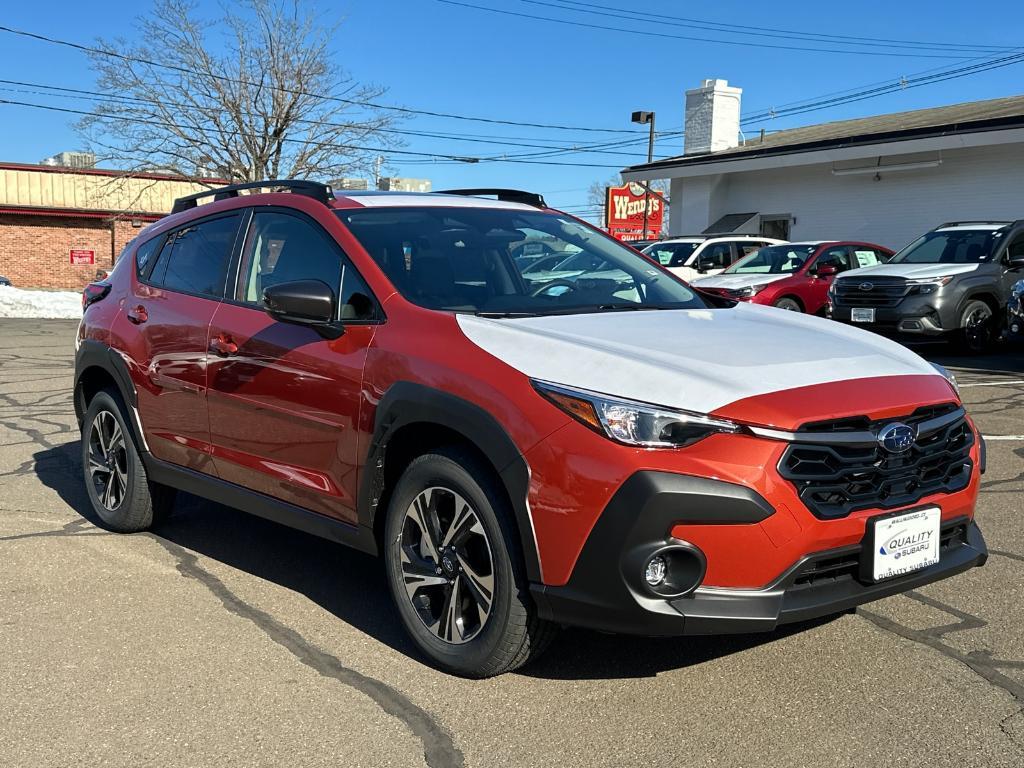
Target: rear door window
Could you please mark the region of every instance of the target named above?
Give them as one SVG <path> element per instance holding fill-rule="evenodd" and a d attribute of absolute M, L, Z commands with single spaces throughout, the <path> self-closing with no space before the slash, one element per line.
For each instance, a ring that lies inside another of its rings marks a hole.
<path fill-rule="evenodd" d="M 888 257 L 884 254 L 876 250 L 862 246 L 853 246 L 853 268 L 859 268 L 873 266 L 887 262 Z"/>
<path fill-rule="evenodd" d="M 226 273 L 241 216 L 239 212 L 230 215 L 199 221 L 177 230 L 170 235 L 151 274 L 149 282 L 169 290 L 185 293 L 219 298 L 223 296 Z"/>

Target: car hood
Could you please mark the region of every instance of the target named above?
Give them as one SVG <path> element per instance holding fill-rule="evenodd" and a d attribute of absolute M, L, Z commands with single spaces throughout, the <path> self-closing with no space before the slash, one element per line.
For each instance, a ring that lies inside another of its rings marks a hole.
<path fill-rule="evenodd" d="M 491 319 L 463 314 L 456 315 L 460 327 L 467 338 L 487 352 L 531 378 L 670 407 L 708 413 L 741 399 L 793 388 L 859 378 L 910 375 L 939 375 L 928 362 L 896 343 L 868 332 L 817 317 L 740 303 L 732 308 L 611 312 L 510 319 Z"/>
<path fill-rule="evenodd" d="M 721 274 L 699 278 L 692 281 L 695 286 L 731 290 L 736 290 L 758 285 L 763 285 L 794 276 L 790 274 L 744 273 L 746 274 Z"/>
<path fill-rule="evenodd" d="M 948 263 L 928 264 L 900 263 L 895 264 L 889 263 L 849 270 L 841 274 L 838 279 L 844 280 L 865 278 L 875 276 L 900 277 L 910 279 L 927 279 L 950 275 L 963 274 L 977 270 L 981 264 L 952 264 Z"/>

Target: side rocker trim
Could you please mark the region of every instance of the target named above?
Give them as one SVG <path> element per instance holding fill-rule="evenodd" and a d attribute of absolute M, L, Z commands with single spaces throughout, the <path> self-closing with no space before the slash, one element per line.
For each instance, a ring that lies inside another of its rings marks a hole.
<path fill-rule="evenodd" d="M 540 582 L 541 574 L 536 542 L 527 501 L 530 473 L 526 460 L 508 434 L 495 418 L 481 407 L 449 393 L 413 382 L 401 381 L 391 385 L 376 407 L 373 437 L 368 450 L 358 494 L 359 521 L 362 527 L 373 530 L 379 503 L 383 493 L 384 473 L 388 442 L 400 428 L 413 424 L 436 424 L 458 433 L 475 445 L 494 467 L 508 494 L 521 540 L 527 576 L 531 581 Z"/>
<path fill-rule="evenodd" d="M 372 529 L 328 517 L 214 477 L 156 459 L 151 454 L 143 454 L 143 460 L 150 480 L 154 481 L 292 528 L 351 547 L 375 556 L 379 553 Z"/>

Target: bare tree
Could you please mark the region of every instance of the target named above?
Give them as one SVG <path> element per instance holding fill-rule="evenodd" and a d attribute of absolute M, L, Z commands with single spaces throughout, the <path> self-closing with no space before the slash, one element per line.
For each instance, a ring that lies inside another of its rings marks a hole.
<path fill-rule="evenodd" d="M 395 118 L 369 105 L 386 91 L 382 87 L 359 83 L 332 61 L 331 39 L 337 25 L 324 25 L 317 13 L 301 9 L 298 0 L 248 0 L 240 6 L 226 4 L 219 20 L 199 19 L 195 5 L 187 0 L 156 0 L 152 14 L 137 21 L 138 42 L 100 41 L 101 53 L 90 54 L 99 89 L 106 95 L 77 126 L 91 149 L 105 161 L 134 172 L 170 171 L 190 178 L 215 177 L 239 182 L 286 177 L 327 179 L 369 173 L 379 149 L 397 145 L 387 130 Z"/>

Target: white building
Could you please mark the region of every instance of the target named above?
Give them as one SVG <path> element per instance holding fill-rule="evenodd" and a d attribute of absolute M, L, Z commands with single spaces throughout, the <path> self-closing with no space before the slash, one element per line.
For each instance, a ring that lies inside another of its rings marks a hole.
<path fill-rule="evenodd" d="M 859 239 L 899 248 L 944 221 L 969 219 L 1014 220 L 1024 217 L 1024 95 L 822 124 L 745 137 L 740 132 L 740 91 L 723 80 L 705 80 L 701 87 L 686 93 L 684 155 L 624 169 L 624 181 L 671 179 L 669 232 L 674 235 L 705 233 L 759 234 L 795 240 Z"/>

